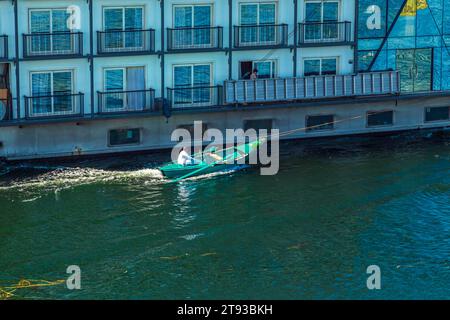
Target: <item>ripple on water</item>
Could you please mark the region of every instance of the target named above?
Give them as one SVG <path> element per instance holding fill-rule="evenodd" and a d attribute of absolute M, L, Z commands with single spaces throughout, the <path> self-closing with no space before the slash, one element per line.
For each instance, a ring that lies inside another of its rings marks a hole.
<path fill-rule="evenodd" d="M 257 170 L 214 174 L 197 177 L 175 184 L 168 183 L 150 163 L 149 157 L 119 158 L 108 160 L 104 167 L 104 159 L 71 166 L 12 167 L 10 172 L 0 178 L 0 245 L 1 251 L 0 270 L 6 270 L 8 276 L 27 275 L 56 279 L 65 272 L 60 268 L 70 263 L 80 263 L 87 283 L 86 289 L 76 293 L 40 291 L 35 295 L 54 298 L 164 298 L 177 299 L 301 298 L 446 298 L 450 289 L 449 240 L 450 224 L 450 150 L 447 142 L 392 139 L 376 144 L 365 141 L 353 146 L 350 139 L 333 142 L 330 147 L 307 148 L 301 143 L 282 146 L 281 171 L 276 177 L 262 177 Z M 366 269 L 369 264 L 380 264 L 385 285 L 380 293 L 368 292 L 365 287 Z"/>

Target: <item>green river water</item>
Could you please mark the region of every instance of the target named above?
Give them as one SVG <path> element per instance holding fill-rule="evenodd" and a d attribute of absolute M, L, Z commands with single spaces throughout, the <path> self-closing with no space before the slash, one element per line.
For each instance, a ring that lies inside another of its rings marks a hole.
<path fill-rule="evenodd" d="M 197 178 L 176 184 L 168 184 L 155 168 L 169 158 L 168 153 L 116 156 L 91 159 L 6 164 L 6 174 L 0 176 L 0 287 L 23 279 L 65 280 L 67 265 L 78 265 L 81 269 L 81 290 L 70 291 L 64 285 L 18 290 L 14 298 L 37 299 L 397 299 L 444 299 L 450 297 L 450 138 L 446 136 L 416 135 L 409 134 L 380 138 L 342 138 L 328 141 L 290 142 L 281 144 L 281 168 L 277 176 L 260 176 L 258 168 Z M 381 267 L 381 290 L 368 290 L 366 269 L 370 264 Z"/>

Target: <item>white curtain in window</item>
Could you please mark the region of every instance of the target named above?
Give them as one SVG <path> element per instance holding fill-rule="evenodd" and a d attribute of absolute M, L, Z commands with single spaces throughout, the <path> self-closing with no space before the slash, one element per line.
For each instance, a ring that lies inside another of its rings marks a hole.
<path fill-rule="evenodd" d="M 127 93 L 127 101 L 128 109 L 135 110 L 141 110 L 145 108 L 146 104 L 145 81 L 145 73 L 143 67 L 132 67 L 127 69 L 127 91 L 139 91 L 137 92 L 131 92 Z"/>

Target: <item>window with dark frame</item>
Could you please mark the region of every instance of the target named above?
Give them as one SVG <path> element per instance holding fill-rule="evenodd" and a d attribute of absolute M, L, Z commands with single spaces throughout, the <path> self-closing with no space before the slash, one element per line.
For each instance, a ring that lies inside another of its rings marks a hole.
<path fill-rule="evenodd" d="M 304 77 L 309 76 L 330 75 L 337 75 L 337 64 L 338 66 L 337 58 L 313 58 L 311 59 L 304 59 Z"/>
<path fill-rule="evenodd" d="M 181 125 L 177 126 L 177 129 L 184 129 L 188 131 L 191 136 L 191 139 L 195 139 L 194 138 L 195 129 L 194 124 L 184 124 L 186 125 Z M 201 131 L 202 137 L 203 137 L 205 133 L 208 129 L 208 124 L 206 123 L 202 123 L 202 133 Z M 182 141 L 181 136 L 178 141 L 179 142 L 181 142 Z"/>
<path fill-rule="evenodd" d="M 429 107 L 425 108 L 425 122 L 440 121 L 450 120 L 450 107 Z"/>
<path fill-rule="evenodd" d="M 118 146 L 135 144 L 139 144 L 141 141 L 141 129 L 137 128 L 132 128 L 134 129 L 114 129 L 109 131 L 108 138 L 109 142 L 108 140 L 110 146 Z"/>
<path fill-rule="evenodd" d="M 273 119 L 259 119 L 257 120 L 245 120 L 244 123 L 244 131 L 248 130 L 249 129 L 254 129 L 257 131 L 262 129 L 266 129 L 268 132 L 269 135 L 273 127 Z"/>
<path fill-rule="evenodd" d="M 240 71 L 240 79 L 247 80 L 251 79 L 251 75 L 256 68 L 257 72 L 257 78 L 260 79 L 276 78 L 276 62 L 273 60 L 258 60 L 256 61 L 242 61 L 239 63 Z"/>
<path fill-rule="evenodd" d="M 306 119 L 306 131 L 310 132 L 312 131 L 333 130 L 334 128 L 334 115 L 316 115 L 314 116 L 307 116 Z"/>
<path fill-rule="evenodd" d="M 393 115 L 394 113 L 391 109 L 390 111 L 372 112 L 368 112 L 367 115 L 367 126 L 370 127 L 385 126 L 392 125 L 393 123 Z"/>

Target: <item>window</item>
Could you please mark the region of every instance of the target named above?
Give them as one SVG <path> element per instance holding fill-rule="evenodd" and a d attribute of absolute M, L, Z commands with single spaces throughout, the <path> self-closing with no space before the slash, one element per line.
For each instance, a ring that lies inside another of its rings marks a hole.
<path fill-rule="evenodd" d="M 181 32 L 177 32 L 174 41 L 174 46 L 186 46 L 193 45 L 200 46 L 211 45 L 212 41 L 212 35 L 210 29 L 201 27 L 212 27 L 212 11 L 210 5 L 191 5 L 189 6 L 174 6 L 174 19 L 173 24 L 174 28 L 187 28 Z"/>
<path fill-rule="evenodd" d="M 433 65 L 433 56 L 434 58 L 433 48 L 422 48 L 420 49 L 404 49 L 396 50 L 396 69 L 399 70 L 399 74 L 401 81 L 401 92 L 413 92 L 432 91 Z"/>
<path fill-rule="evenodd" d="M 307 41 L 327 39 L 328 40 L 338 38 L 338 24 L 337 24 L 339 16 L 339 1 L 309 1 L 305 3 L 305 20 L 306 24 L 305 29 L 305 40 Z"/>
<path fill-rule="evenodd" d="M 437 121 L 445 121 L 450 119 L 450 107 L 429 107 L 425 108 L 425 120 L 426 122 Z"/>
<path fill-rule="evenodd" d="M 304 59 L 304 76 L 308 76 L 329 75 L 337 75 L 337 58 L 317 58 L 315 59 Z"/>
<path fill-rule="evenodd" d="M 272 60 L 267 61 L 244 61 L 240 62 L 240 79 L 249 79 L 252 73 L 255 68 L 258 72 L 258 78 L 276 78 L 276 62 Z"/>
<path fill-rule="evenodd" d="M 245 120 L 244 123 L 244 131 L 251 130 L 255 130 L 257 136 L 260 136 L 260 134 L 264 134 L 268 136 L 270 135 L 273 127 L 273 119 L 259 119 L 255 120 Z M 254 137 L 250 136 L 245 136 L 246 141 L 247 143 L 253 141 Z M 260 130 L 266 130 L 266 132 L 260 132 Z"/>
<path fill-rule="evenodd" d="M 30 51 L 35 53 L 54 52 L 62 53 L 66 52 L 70 53 L 74 44 L 72 43 L 70 34 L 53 34 L 57 32 L 70 32 L 67 26 L 67 21 L 69 17 L 69 14 L 66 9 L 32 9 L 29 14 L 29 32 L 36 35 L 31 38 Z"/>
<path fill-rule="evenodd" d="M 334 115 L 319 115 L 315 116 L 307 116 L 306 119 L 306 131 L 311 131 L 332 130 L 334 127 Z"/>
<path fill-rule="evenodd" d="M 71 95 L 73 91 L 73 75 L 72 71 L 50 71 L 48 72 L 37 72 L 31 73 L 31 93 L 33 98 L 30 113 L 36 115 L 40 115 L 47 114 L 51 115 L 72 113 L 74 110 L 74 104 Z"/>
<path fill-rule="evenodd" d="M 195 133 L 195 128 L 194 124 L 183 124 L 177 126 L 177 129 L 183 129 L 188 131 L 192 139 L 194 139 Z M 201 133 L 202 138 L 208 129 L 208 124 L 204 122 L 202 122 Z M 179 142 L 183 141 L 182 140 L 182 137 L 180 137 L 178 141 Z"/>
<path fill-rule="evenodd" d="M 240 5 L 240 39 L 241 43 L 272 43 L 276 41 L 276 32 L 274 24 L 276 24 L 276 3 L 246 3 Z"/>
<path fill-rule="evenodd" d="M 118 129 L 110 130 L 109 133 L 109 146 L 118 146 L 122 145 L 139 144 L 141 141 L 141 131 L 138 127 L 133 129 Z"/>
<path fill-rule="evenodd" d="M 367 115 L 367 123 L 368 127 L 385 126 L 392 125 L 393 123 L 393 111 L 383 111 L 381 112 L 368 112 Z"/>
<path fill-rule="evenodd" d="M 211 84 L 211 64 L 191 64 L 189 65 L 178 65 L 173 67 L 173 80 L 175 89 L 174 94 L 174 104 L 208 104 L 211 100 L 211 92 L 210 88 Z"/>
<path fill-rule="evenodd" d="M 144 40 L 142 32 L 144 24 L 143 7 L 111 7 L 109 8 L 104 8 L 104 15 L 103 19 L 104 27 L 104 31 L 108 31 L 105 35 L 105 49 L 134 48 L 142 48 Z M 126 32 L 119 32 L 121 31 L 128 31 Z M 113 31 L 119 31 L 117 32 L 111 32 Z"/>
<path fill-rule="evenodd" d="M 259 119 L 257 120 L 245 120 L 244 123 L 244 131 L 246 131 L 249 129 L 253 129 L 257 131 L 264 129 L 268 131 L 268 133 L 272 130 L 273 126 L 273 120 L 271 119 Z"/>
<path fill-rule="evenodd" d="M 117 110 L 118 111 L 125 109 L 130 110 L 139 110 L 144 108 L 146 103 L 145 82 L 145 67 L 129 67 L 127 68 L 113 68 L 105 69 L 104 74 L 104 89 L 105 93 L 111 92 L 103 96 L 104 101 L 103 104 L 107 111 Z"/>

